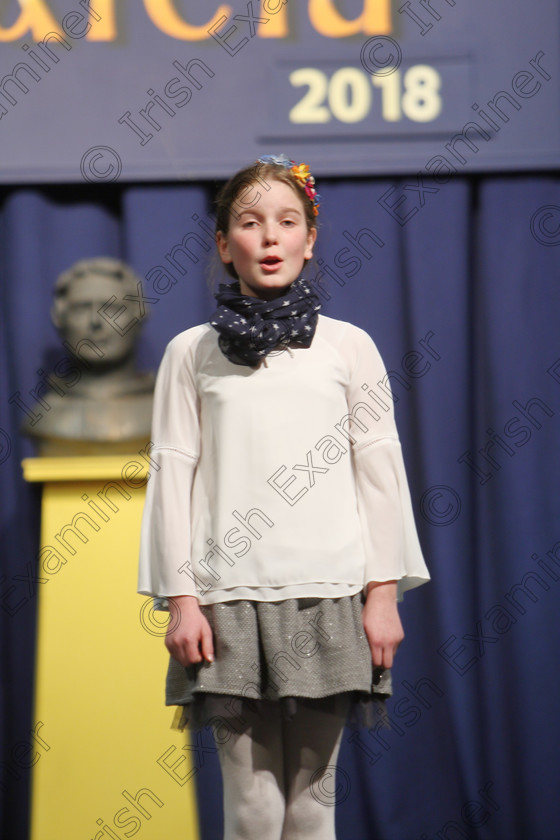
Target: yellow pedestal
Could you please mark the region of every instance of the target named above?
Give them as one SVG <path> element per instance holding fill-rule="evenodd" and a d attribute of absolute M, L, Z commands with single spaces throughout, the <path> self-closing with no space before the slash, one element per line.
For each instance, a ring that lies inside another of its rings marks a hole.
<path fill-rule="evenodd" d="M 174 709 L 164 707 L 164 684 L 167 660 L 164 644 L 166 614 L 152 611 L 151 600 L 136 594 L 137 563 L 141 515 L 149 460 L 141 454 L 128 456 L 28 459 L 22 463 L 26 480 L 43 482 L 41 545 L 37 575 L 47 582 L 37 585 L 40 591 L 33 751 L 28 755 L 32 767 L 32 840 L 94 840 L 130 838 L 138 834 L 144 840 L 172 838 L 198 839 L 194 781 L 197 770 L 185 735 L 170 728 Z"/>

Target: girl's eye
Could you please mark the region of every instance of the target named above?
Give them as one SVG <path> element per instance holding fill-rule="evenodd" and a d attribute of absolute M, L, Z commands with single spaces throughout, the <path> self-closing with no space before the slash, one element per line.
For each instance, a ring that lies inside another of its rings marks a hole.
<path fill-rule="evenodd" d="M 283 221 L 284 226 L 292 227 L 293 226 L 296 224 L 295 221 L 288 219 L 287 219 Z"/>
<path fill-rule="evenodd" d="M 256 221 L 252 220 L 251 221 L 247 221 L 243 223 L 243 228 L 250 228 L 256 225 L 257 223 Z"/>

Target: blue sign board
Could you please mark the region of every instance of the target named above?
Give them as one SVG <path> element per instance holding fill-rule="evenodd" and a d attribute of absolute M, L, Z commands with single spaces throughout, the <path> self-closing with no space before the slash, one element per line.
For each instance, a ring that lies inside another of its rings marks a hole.
<path fill-rule="evenodd" d="M 456 172 L 523 169 L 553 169 L 560 164 L 559 64 L 559 18 L 556 0 L 528 4 L 519 0 L 340 0 L 234 0 L 230 3 L 165 0 L 10 0 L 0 4 L 0 177 L 4 183 L 222 178 L 263 153 L 284 152 L 294 159 L 309 161 L 317 175 L 426 173 L 444 180 Z"/>

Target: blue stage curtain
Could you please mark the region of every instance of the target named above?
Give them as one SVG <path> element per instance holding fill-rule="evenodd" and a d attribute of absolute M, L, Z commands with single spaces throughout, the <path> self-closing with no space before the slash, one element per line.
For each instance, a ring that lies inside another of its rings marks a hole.
<path fill-rule="evenodd" d="M 456 178 L 444 184 L 416 178 L 323 181 L 319 244 L 308 277 L 320 279 L 326 314 L 354 322 L 374 336 L 390 373 L 417 523 L 433 582 L 407 595 L 401 609 L 406 635 L 394 668 L 394 696 L 388 705 L 392 728 L 345 733 L 335 788 L 322 790 L 326 808 L 336 804 L 340 840 L 457 840 L 556 840 L 560 818 L 558 784 L 558 595 L 560 591 L 560 342 L 560 182 L 555 174 Z M 78 259 L 103 255 L 122 258 L 136 270 L 153 302 L 141 340 L 140 366 L 156 369 L 167 342 L 179 331 L 206 320 L 213 302 L 207 284 L 212 184 L 6 188 L 1 195 L 0 220 L 2 358 L 0 448 L 2 576 L 0 580 L 2 755 L 3 836 L 23 840 L 27 832 L 28 776 L 13 752 L 31 729 L 35 616 L 38 583 L 33 582 L 38 544 L 38 490 L 22 482 L 20 462 L 33 448 L 18 432 L 25 411 L 16 402 L 35 403 L 31 393 L 64 352 L 48 317 L 55 277 Z M 197 776 L 203 840 L 221 838 L 218 761 L 207 753 Z M 173 248 L 194 232 L 191 259 L 173 258 Z M 220 279 L 217 263 L 209 271 Z"/>

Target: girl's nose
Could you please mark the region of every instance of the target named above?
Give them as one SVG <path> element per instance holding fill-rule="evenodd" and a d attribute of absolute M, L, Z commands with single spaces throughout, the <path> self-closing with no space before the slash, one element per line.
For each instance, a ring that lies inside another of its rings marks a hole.
<path fill-rule="evenodd" d="M 277 242 L 277 237 L 275 225 L 274 226 L 272 223 L 264 225 L 263 230 L 263 238 L 266 244 L 271 244 Z"/>

